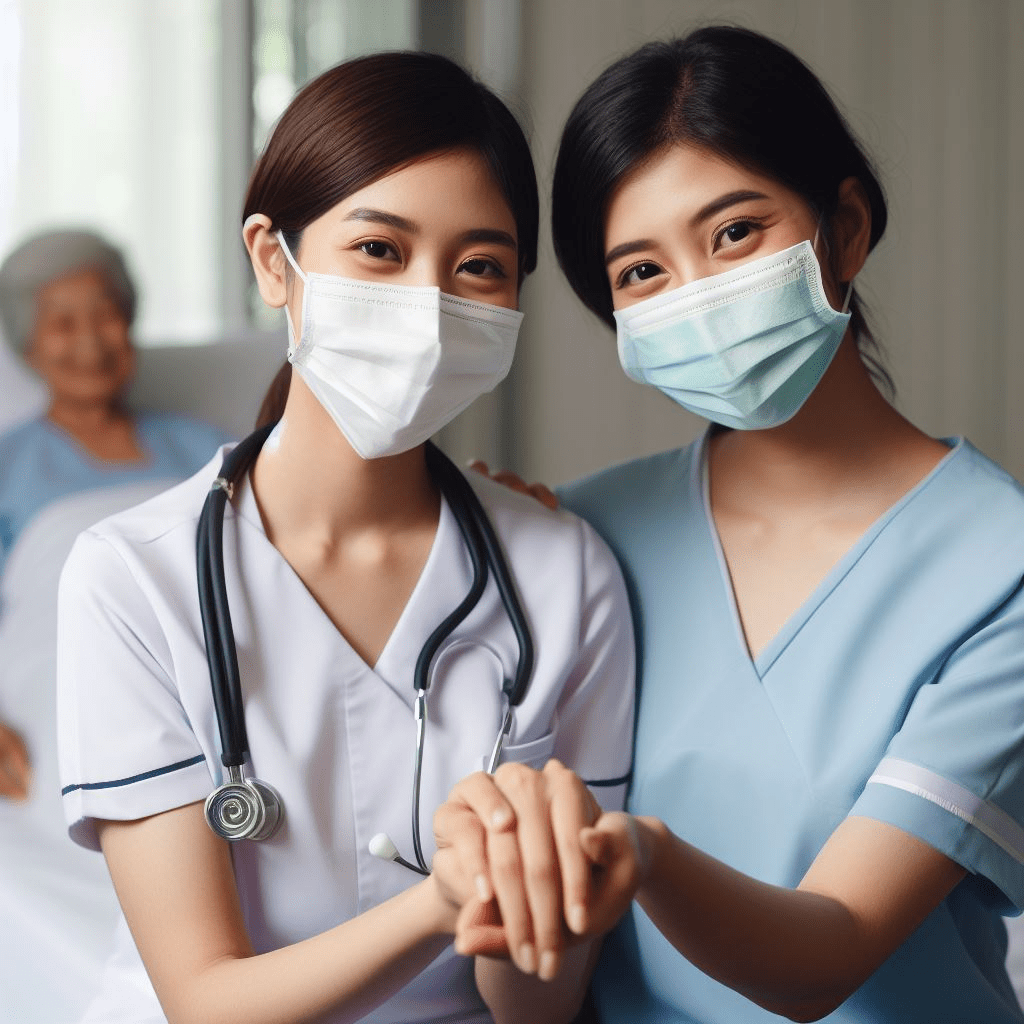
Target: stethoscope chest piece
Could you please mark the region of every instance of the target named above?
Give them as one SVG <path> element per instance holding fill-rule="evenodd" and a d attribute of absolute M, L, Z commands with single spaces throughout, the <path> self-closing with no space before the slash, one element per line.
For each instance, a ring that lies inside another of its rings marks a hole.
<path fill-rule="evenodd" d="M 233 766 L 228 768 L 229 780 L 218 787 L 207 797 L 204 808 L 206 819 L 211 829 L 220 837 L 229 841 L 253 840 L 258 841 L 270 838 L 278 828 L 282 818 L 282 803 L 274 788 L 260 780 L 244 778 L 239 768 Z"/>

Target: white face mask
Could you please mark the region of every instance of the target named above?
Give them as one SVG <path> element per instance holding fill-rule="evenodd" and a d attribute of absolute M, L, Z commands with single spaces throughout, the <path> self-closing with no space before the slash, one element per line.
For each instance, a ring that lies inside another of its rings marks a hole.
<path fill-rule="evenodd" d="M 287 316 L 289 340 L 288 359 L 356 451 L 364 460 L 402 452 L 421 444 L 480 396 L 502 381 L 510 369 L 522 316 L 519 311 L 442 294 L 439 288 L 382 284 L 302 271 L 291 254 L 281 231 L 276 236 L 289 262 L 304 284 L 301 331 L 296 343 L 291 317 Z"/>

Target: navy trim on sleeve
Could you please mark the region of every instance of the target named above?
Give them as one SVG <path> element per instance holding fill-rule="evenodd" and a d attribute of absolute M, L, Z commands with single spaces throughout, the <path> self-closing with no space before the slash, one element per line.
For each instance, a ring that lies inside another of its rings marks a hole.
<path fill-rule="evenodd" d="M 589 780 L 583 780 L 586 786 L 599 787 L 613 787 L 625 784 L 631 781 L 632 773 L 631 771 L 624 775 L 611 779 Z"/>
<path fill-rule="evenodd" d="M 199 754 L 192 758 L 185 760 L 160 768 L 155 769 L 129 777 L 106 782 L 75 784 L 64 787 L 61 791 L 61 795 L 64 796 L 78 790 L 87 791 L 121 787 L 177 771 L 205 761 L 205 754 Z"/>

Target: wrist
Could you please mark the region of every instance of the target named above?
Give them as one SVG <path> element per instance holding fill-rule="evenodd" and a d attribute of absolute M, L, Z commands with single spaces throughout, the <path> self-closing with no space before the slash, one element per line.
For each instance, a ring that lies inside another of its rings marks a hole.
<path fill-rule="evenodd" d="M 639 851 L 639 889 L 645 887 L 658 872 L 664 852 L 671 840 L 672 833 L 661 820 L 652 816 L 634 816 L 633 818 Z"/>
<path fill-rule="evenodd" d="M 415 886 L 422 904 L 425 925 L 431 934 L 450 937 L 455 934 L 459 908 L 446 898 L 433 873 L 425 878 Z"/>

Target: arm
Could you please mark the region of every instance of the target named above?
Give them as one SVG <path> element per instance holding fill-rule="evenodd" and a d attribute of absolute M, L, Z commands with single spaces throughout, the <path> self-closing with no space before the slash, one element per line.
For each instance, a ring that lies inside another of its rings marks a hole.
<path fill-rule="evenodd" d="M 637 856 L 628 834 L 635 828 L 640 840 L 638 902 L 673 946 L 701 970 L 772 1012 L 800 1021 L 816 1020 L 834 1010 L 860 986 L 966 875 L 963 868 L 927 844 L 890 824 L 856 816 L 846 819 L 829 839 L 795 890 L 765 884 L 734 870 L 677 838 L 659 820 L 613 813 L 582 834 L 581 841 L 595 861 L 608 865 Z"/>
<path fill-rule="evenodd" d="M 202 804 L 197 803 L 136 821 L 99 823 L 101 844 L 126 918 L 170 1024 L 289 1024 L 315 1020 L 328 1011 L 346 1010 L 345 1019 L 356 1021 L 396 992 L 437 956 L 450 939 L 455 913 L 430 878 L 377 907 L 320 935 L 258 956 L 250 946 L 236 889 L 228 844 L 215 837 L 205 823 Z"/>

